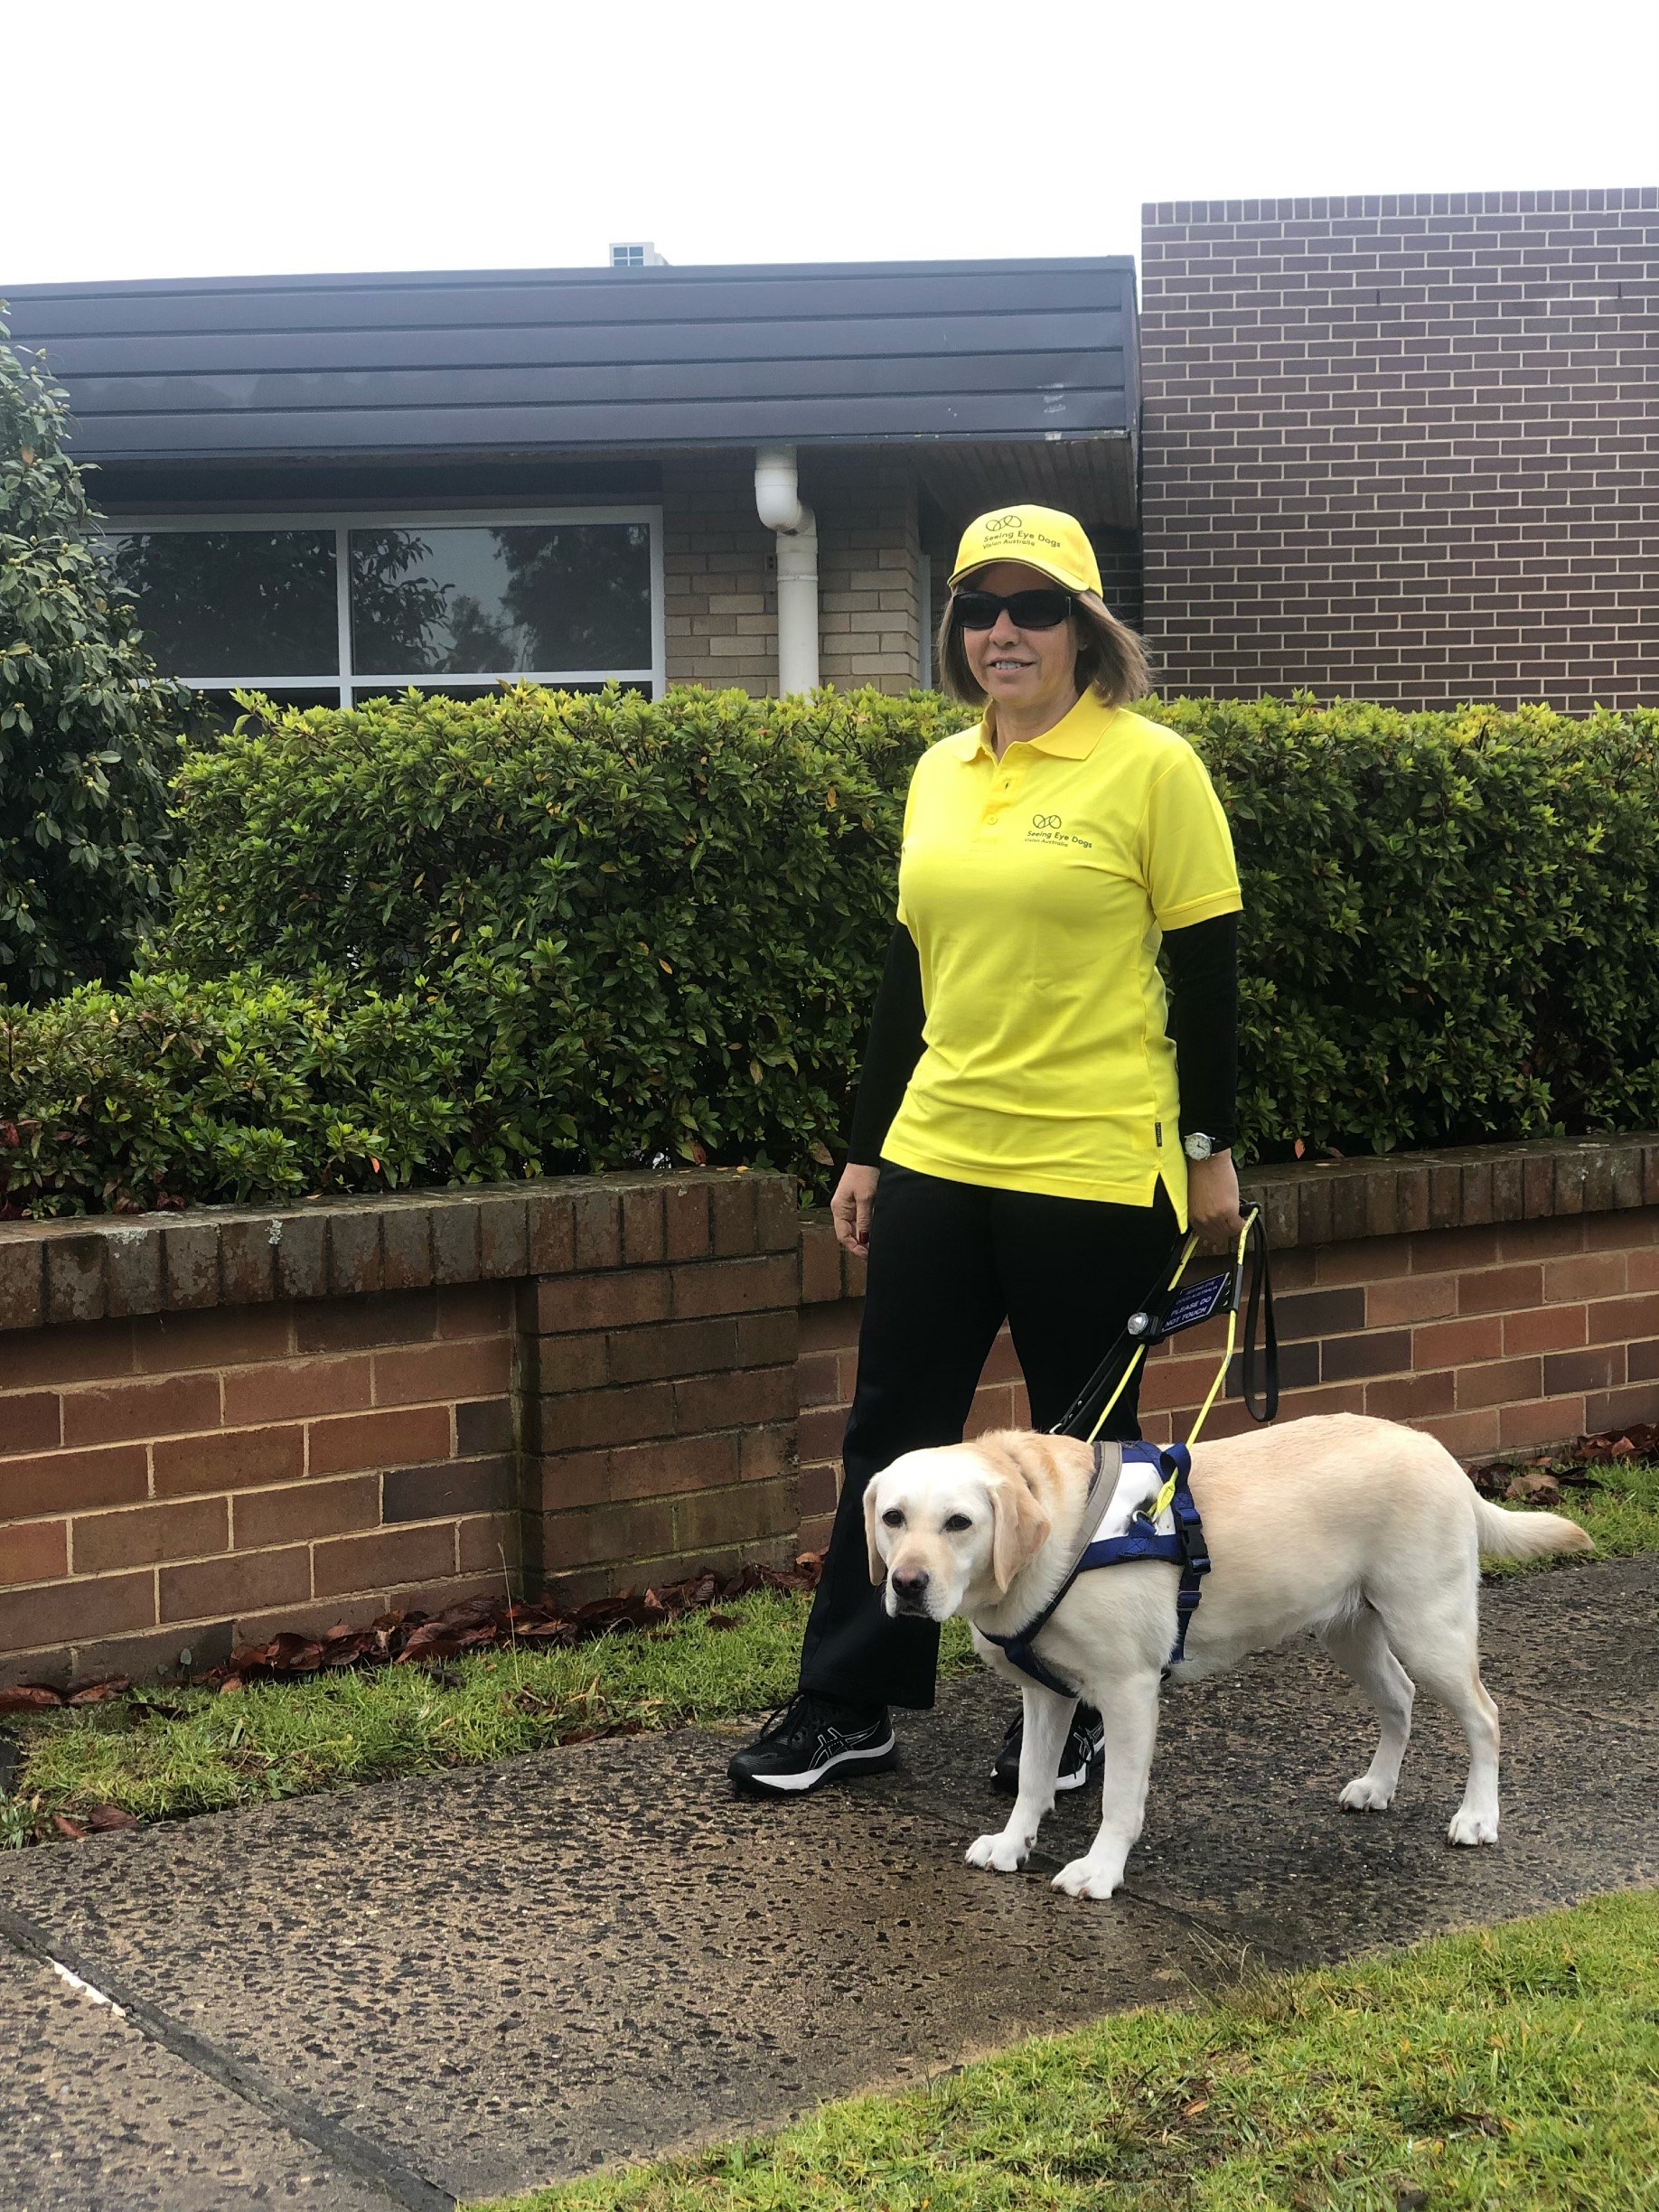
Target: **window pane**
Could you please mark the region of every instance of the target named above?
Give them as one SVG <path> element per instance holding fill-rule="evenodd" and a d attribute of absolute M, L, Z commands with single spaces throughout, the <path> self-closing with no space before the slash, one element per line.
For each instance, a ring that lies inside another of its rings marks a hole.
<path fill-rule="evenodd" d="M 350 534 L 354 668 L 369 676 L 642 669 L 651 661 L 650 532 L 644 524 L 604 523 L 354 530 Z"/>
<path fill-rule="evenodd" d="M 116 534 L 111 540 L 117 579 L 136 594 L 147 648 L 164 672 L 185 678 L 330 677 L 339 670 L 334 537 L 332 531 L 181 530 Z"/>

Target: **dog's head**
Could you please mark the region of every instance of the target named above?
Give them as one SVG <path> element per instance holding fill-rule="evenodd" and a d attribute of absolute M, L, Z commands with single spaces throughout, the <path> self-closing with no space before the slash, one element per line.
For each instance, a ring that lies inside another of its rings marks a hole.
<path fill-rule="evenodd" d="M 920 1449 L 904 1455 L 868 1484 L 864 1499 L 871 1579 L 886 1585 L 885 1607 L 889 1616 L 940 1620 L 996 1602 L 1036 1555 L 1050 1534 L 1058 1488 L 1065 1476 L 1053 1439 L 1021 1431 L 1004 1431 L 960 1445 Z"/>

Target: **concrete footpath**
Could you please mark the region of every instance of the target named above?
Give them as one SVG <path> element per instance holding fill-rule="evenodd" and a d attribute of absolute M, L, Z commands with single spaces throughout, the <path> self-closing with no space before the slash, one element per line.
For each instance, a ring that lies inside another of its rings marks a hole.
<path fill-rule="evenodd" d="M 1359 1697 L 1307 1643 L 1256 1662 L 1233 1681 L 1168 1696 L 1148 1823 L 1126 1893 L 1101 1906 L 1058 1897 L 1045 1877 L 1081 1846 L 1098 1808 L 1068 1800 L 1045 1832 L 1046 1858 L 1019 1878 L 969 1870 L 964 1843 L 1003 1817 L 985 1779 L 1009 1703 L 983 1675 L 949 1686 L 936 1712 L 903 1726 L 904 1771 L 795 1804 L 755 1807 L 731 1798 L 721 1773 L 730 1735 L 692 1730 L 530 1756 L 492 1767 L 219 1815 L 0 1859 L 0 2207 L 6 2212 L 228 2212 L 279 2203 L 314 2212 L 443 2207 L 781 2121 L 825 2097 L 913 2079 L 1026 2034 L 1225 1981 L 1245 1961 L 1299 1964 L 1659 1879 L 1659 1560 L 1540 1574 L 1486 1593 L 1485 1670 L 1504 1721 L 1504 1833 L 1497 1849 L 1454 1853 L 1442 1840 L 1462 1784 L 1461 1749 L 1424 1700 L 1398 1808 L 1384 1819 L 1341 1815 L 1336 1792 L 1370 1757 L 1372 1726 Z"/>

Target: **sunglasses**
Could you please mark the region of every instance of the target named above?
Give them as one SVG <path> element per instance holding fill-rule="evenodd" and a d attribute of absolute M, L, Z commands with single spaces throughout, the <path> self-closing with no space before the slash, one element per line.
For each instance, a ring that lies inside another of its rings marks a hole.
<path fill-rule="evenodd" d="M 976 589 L 958 590 L 952 604 L 953 614 L 961 629 L 976 632 L 990 630 L 1005 610 L 1012 625 L 1022 630 L 1043 631 L 1054 629 L 1066 621 L 1073 606 L 1073 595 L 1061 589 L 1032 588 L 1004 596 Z"/>

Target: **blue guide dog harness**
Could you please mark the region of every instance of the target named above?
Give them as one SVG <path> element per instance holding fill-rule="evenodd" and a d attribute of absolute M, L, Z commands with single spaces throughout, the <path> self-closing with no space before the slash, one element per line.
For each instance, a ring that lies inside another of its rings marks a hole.
<path fill-rule="evenodd" d="M 1181 1288 L 1181 1278 L 1198 1240 L 1189 1233 L 1106 1358 L 1050 1434 L 1082 1435 L 1093 1446 L 1093 1467 L 1081 1520 L 1081 1543 L 1054 1595 L 1036 1616 L 1014 1634 L 978 1631 L 1030 1678 L 1067 1699 L 1079 1694 L 1036 1654 L 1034 1643 L 1083 1572 L 1133 1561 L 1155 1561 L 1177 1566 L 1176 1633 L 1164 1674 L 1185 1658 L 1186 1639 L 1211 1564 L 1199 1513 L 1190 1491 L 1191 1447 L 1222 1389 L 1236 1345 L 1240 1292 L 1248 1260 L 1251 1278 L 1240 1380 L 1242 1400 L 1252 1420 L 1270 1421 L 1279 1408 L 1278 1354 L 1265 1233 L 1258 1209 L 1248 1214 L 1232 1261 L 1222 1273 Z M 1225 1304 L 1229 1314 L 1227 1342 L 1214 1379 L 1186 1443 L 1165 1448 L 1141 1441 L 1103 1442 L 1099 1435 L 1149 1346 L 1214 1317 Z M 1158 1493 L 1137 1508 L 1122 1533 L 1101 1534 L 1102 1517 L 1126 1469 L 1139 1463 L 1158 1473 Z M 1261 1397 L 1256 1378 L 1258 1316 L 1263 1324 Z M 1111 1385 L 1110 1393 L 1087 1429 L 1091 1410 Z"/>

